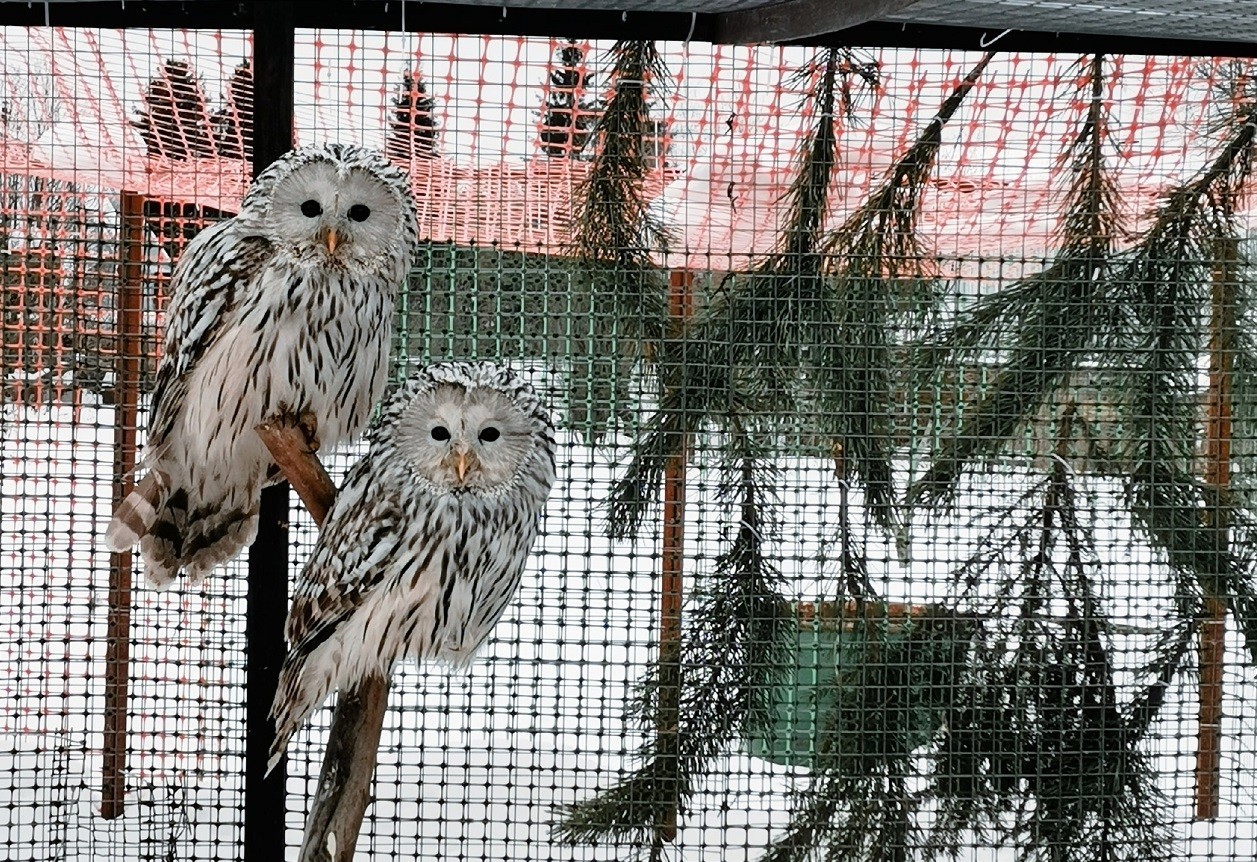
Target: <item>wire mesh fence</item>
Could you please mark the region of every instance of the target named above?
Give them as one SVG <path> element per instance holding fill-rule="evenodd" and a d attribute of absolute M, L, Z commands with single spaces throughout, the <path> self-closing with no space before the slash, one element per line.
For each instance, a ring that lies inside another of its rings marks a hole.
<path fill-rule="evenodd" d="M 1251 65 L 1222 59 L 749 47 L 298 31 L 295 139 L 379 146 L 410 175 L 423 246 L 398 310 L 394 380 L 409 366 L 449 358 L 498 358 L 528 373 L 552 406 L 561 430 L 559 480 L 518 595 L 471 670 L 398 666 L 358 857 L 458 859 L 930 859 L 1248 859 L 1257 854 L 1254 795 L 1257 616 L 1251 494 L 1254 442 L 1251 173 L 1257 98 Z M 241 859 L 244 754 L 245 728 L 244 562 L 235 560 L 201 583 L 154 592 L 98 539 L 143 437 L 172 263 L 200 228 L 235 212 L 249 179 L 255 95 L 246 33 L 14 29 L 0 31 L 3 254 L 0 675 L 0 855 L 14 859 Z M 314 793 L 331 710 L 323 709 L 289 749 L 287 843 L 293 855 Z M 309 557 L 316 527 L 294 499 L 289 533 L 295 566 Z M 321 454 L 338 480 L 362 449 Z"/>

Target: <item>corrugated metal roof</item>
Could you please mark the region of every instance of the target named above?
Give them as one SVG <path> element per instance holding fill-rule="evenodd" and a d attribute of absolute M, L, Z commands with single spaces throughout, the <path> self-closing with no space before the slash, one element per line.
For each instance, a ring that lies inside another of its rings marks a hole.
<path fill-rule="evenodd" d="M 968 47 L 970 41 L 988 41 L 1009 32 L 1035 36 L 1029 40 L 1010 39 L 1017 49 L 1108 50 L 1117 53 L 1257 53 L 1257 0 L 506 0 L 465 0 L 455 3 L 343 0 L 335 4 L 296 3 L 291 7 L 297 27 L 357 26 L 368 29 L 407 30 L 612 38 L 692 39 L 728 43 L 840 40 L 847 30 L 856 44 Z M 265 10 L 254 0 L 55 0 L 47 3 L 0 0 L 0 24 L 122 27 L 246 27 Z M 1083 44 L 1042 44 L 1045 37 L 1083 37 Z M 1117 40 L 1097 44 L 1094 36 Z"/>

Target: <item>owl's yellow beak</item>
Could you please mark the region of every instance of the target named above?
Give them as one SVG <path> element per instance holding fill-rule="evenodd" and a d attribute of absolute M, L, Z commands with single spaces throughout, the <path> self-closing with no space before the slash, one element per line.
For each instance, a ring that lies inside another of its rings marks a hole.
<path fill-rule="evenodd" d="M 334 255 L 339 242 L 338 234 L 335 228 L 331 228 L 327 230 L 326 243 L 329 253 L 330 254 Z"/>
<path fill-rule="evenodd" d="M 451 464 L 459 486 L 465 484 L 468 471 L 478 465 L 478 460 L 475 453 L 466 444 L 458 443 L 450 454 Z"/>

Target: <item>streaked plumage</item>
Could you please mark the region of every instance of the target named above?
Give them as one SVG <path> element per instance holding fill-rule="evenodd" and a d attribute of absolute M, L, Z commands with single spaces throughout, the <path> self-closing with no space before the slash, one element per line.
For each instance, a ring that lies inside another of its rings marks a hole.
<path fill-rule="evenodd" d="M 345 687 L 369 675 L 389 672 L 398 659 L 435 660 L 459 666 L 472 660 L 517 589 L 555 473 L 555 436 L 548 412 L 529 385 L 512 370 L 491 364 L 445 363 L 418 370 L 388 402 L 370 436 L 369 450 L 350 472 L 326 520 L 314 550 L 297 583 L 286 631 L 290 647 L 272 709 L 277 729 L 270 763 L 274 766 L 295 731 L 334 688 Z"/>
<path fill-rule="evenodd" d="M 385 388 L 396 296 L 413 262 L 417 244 L 416 216 L 405 175 L 374 150 L 328 143 L 293 150 L 266 169 L 247 192 L 238 215 L 203 231 L 189 244 L 173 272 L 163 351 L 153 394 L 148 440 L 140 465 L 149 472 L 117 508 L 106 535 L 106 546 L 118 552 L 139 543 L 149 583 L 166 587 L 181 570 L 195 582 L 255 539 L 260 489 L 277 478 L 271 457 L 252 428 L 279 411 L 304 417 L 319 445 L 328 449 L 359 434 Z"/>

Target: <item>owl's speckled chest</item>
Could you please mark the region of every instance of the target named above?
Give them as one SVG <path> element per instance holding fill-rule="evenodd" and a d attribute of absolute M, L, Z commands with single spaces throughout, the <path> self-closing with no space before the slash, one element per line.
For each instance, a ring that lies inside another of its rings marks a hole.
<path fill-rule="evenodd" d="M 235 323 L 209 351 L 190 382 L 191 403 L 186 415 L 186 431 L 194 436 L 201 429 L 218 429 L 204 441 L 212 459 L 230 454 L 212 452 L 216 445 L 242 439 L 241 435 L 264 419 L 281 411 L 314 414 L 321 446 L 330 448 L 360 433 L 385 387 L 397 282 L 370 276 L 354 276 L 340 270 L 324 268 L 287 268 L 272 264 L 263 270 L 242 294 Z M 257 460 L 267 462 L 265 455 L 259 450 Z"/>
<path fill-rule="evenodd" d="M 457 666 L 470 661 L 489 635 L 519 585 L 530 548 L 537 533 L 539 512 L 546 495 L 531 482 L 522 482 L 515 494 L 489 497 L 454 494 L 435 495 L 411 505 L 411 511 L 424 513 L 406 525 L 408 543 L 420 545 L 435 535 L 441 536 L 441 552 L 434 560 L 425 584 L 399 579 L 398 588 L 405 594 L 399 606 L 412 608 L 412 618 L 397 631 L 410 637 L 395 647 L 396 655 L 438 659 Z M 430 589 L 426 601 L 420 594 Z"/>

